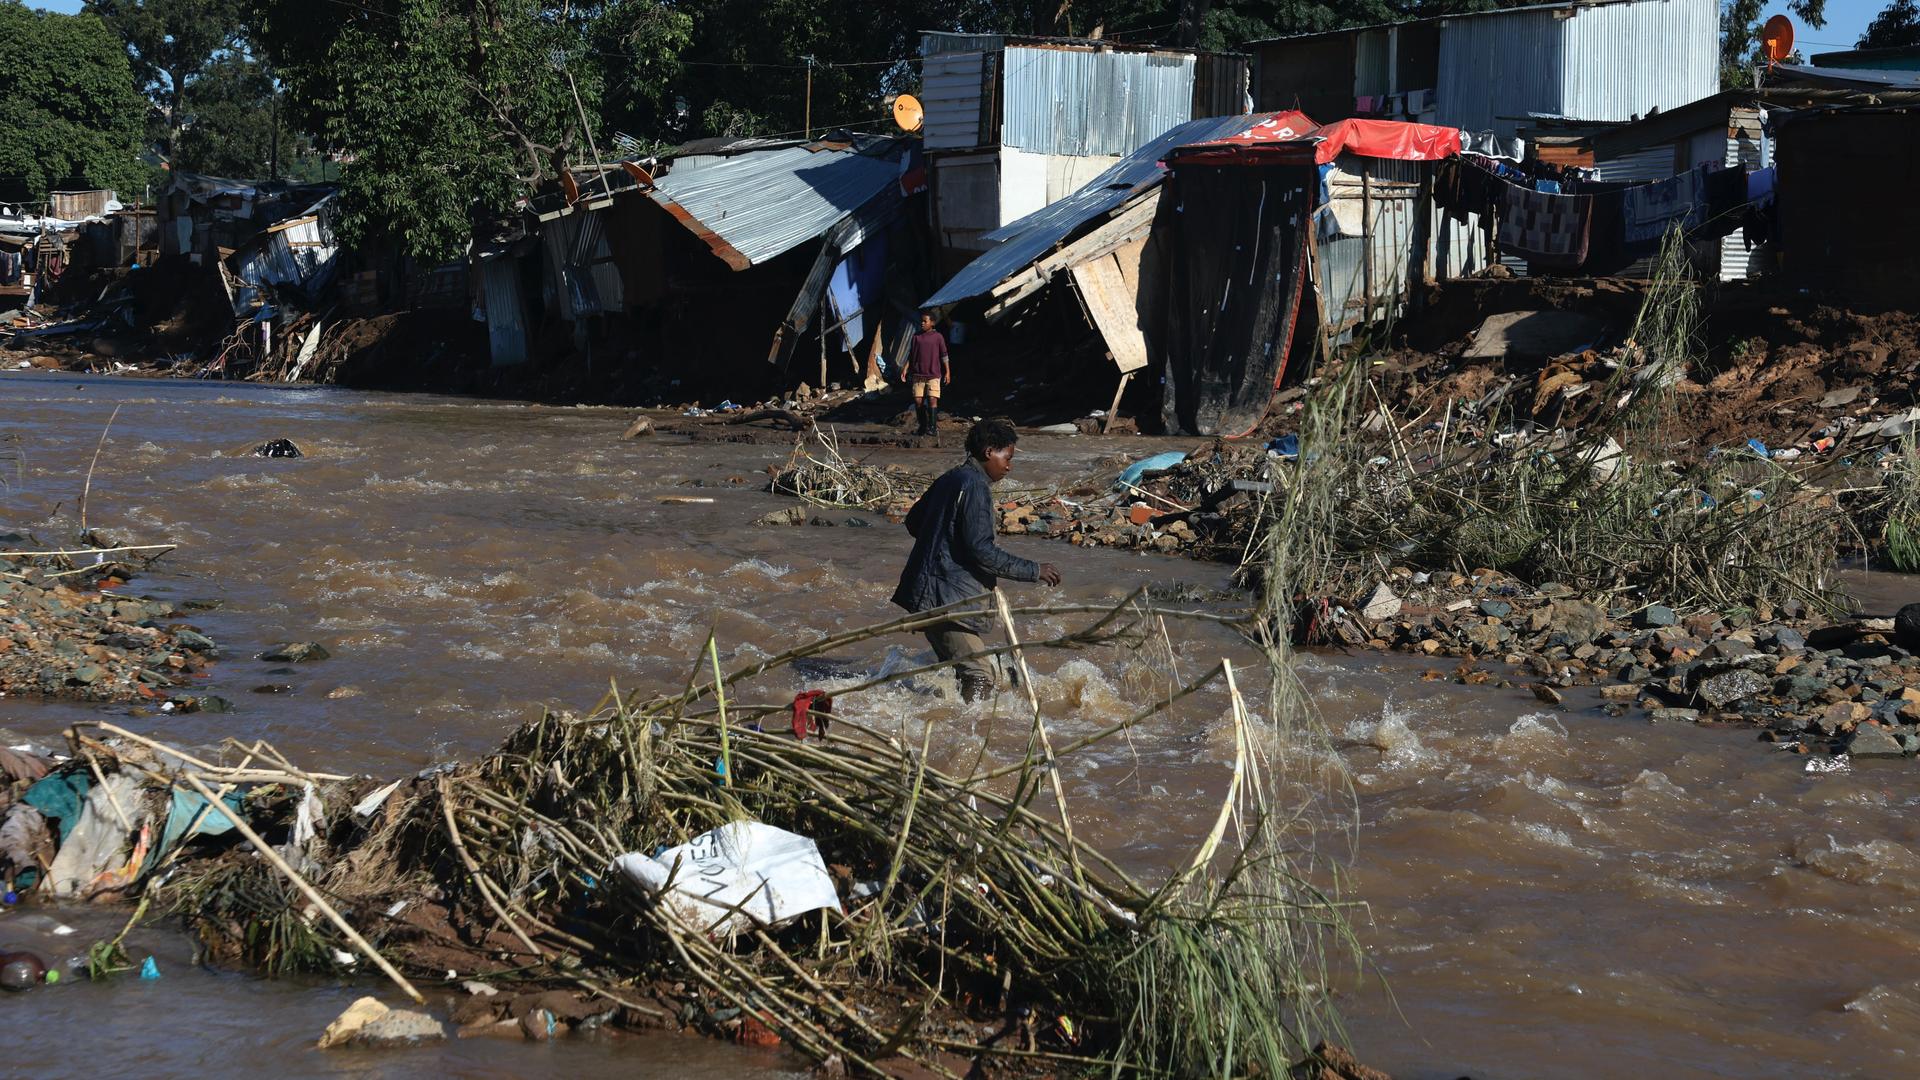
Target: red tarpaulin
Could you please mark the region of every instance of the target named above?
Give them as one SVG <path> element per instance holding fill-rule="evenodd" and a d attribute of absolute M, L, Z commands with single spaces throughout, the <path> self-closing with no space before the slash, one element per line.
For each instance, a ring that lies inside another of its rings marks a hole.
<path fill-rule="evenodd" d="M 1168 158 L 1181 162 L 1220 164 L 1328 164 L 1342 153 L 1400 160 L 1438 160 L 1458 153 L 1462 144 L 1459 130 L 1453 128 L 1377 119 L 1352 119 L 1316 126 L 1301 113 L 1283 113 L 1238 135 L 1175 149 Z"/>

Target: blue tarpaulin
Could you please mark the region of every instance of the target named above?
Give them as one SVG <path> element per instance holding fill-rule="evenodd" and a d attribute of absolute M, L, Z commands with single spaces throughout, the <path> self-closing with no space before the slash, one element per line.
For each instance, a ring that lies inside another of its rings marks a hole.
<path fill-rule="evenodd" d="M 833 269 L 828 287 L 833 320 L 841 326 L 846 348 L 850 351 L 867 337 L 867 312 L 879 312 L 883 302 L 888 251 L 888 231 L 880 231 L 871 236 L 840 260 Z"/>

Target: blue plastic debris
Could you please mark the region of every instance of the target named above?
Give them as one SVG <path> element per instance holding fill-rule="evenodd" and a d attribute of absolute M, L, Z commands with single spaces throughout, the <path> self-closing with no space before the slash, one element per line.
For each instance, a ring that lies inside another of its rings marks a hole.
<path fill-rule="evenodd" d="M 1770 456 L 1769 448 L 1758 438 L 1750 438 L 1747 442 L 1747 447 L 1760 457 L 1766 458 Z"/>
<path fill-rule="evenodd" d="M 155 958 L 150 955 L 143 961 L 138 977 L 143 980 L 158 980 L 160 975 Z"/>
<path fill-rule="evenodd" d="M 1296 459 L 1299 454 L 1299 436 L 1295 434 L 1287 434 L 1271 440 L 1267 447 L 1268 452 L 1285 459 Z"/>
<path fill-rule="evenodd" d="M 1170 468 L 1187 459 L 1186 453 L 1179 451 L 1169 451 L 1143 459 L 1127 467 L 1118 477 L 1121 484 L 1137 484 L 1146 472 Z"/>

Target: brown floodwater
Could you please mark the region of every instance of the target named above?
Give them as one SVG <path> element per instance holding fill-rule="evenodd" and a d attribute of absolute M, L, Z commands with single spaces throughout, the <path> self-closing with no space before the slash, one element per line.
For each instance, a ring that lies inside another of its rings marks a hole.
<path fill-rule="evenodd" d="M 299 761 L 390 776 L 485 752 L 542 706 L 589 707 L 608 687 L 678 687 L 711 629 L 731 664 L 895 614 L 887 601 L 909 541 L 880 517 L 837 511 L 837 528 L 756 528 L 754 518 L 790 503 L 757 490 L 781 446 L 618 440 L 628 412 L 289 387 L 79 378 L 38 373 L 0 376 L 1 447 L 1 525 L 65 539 L 101 426 L 121 406 L 92 481 L 89 522 L 116 537 L 181 544 L 129 590 L 223 604 L 194 620 L 223 647 L 204 689 L 234 701 L 234 712 L 126 719 L 126 710 L 0 698 L 0 728 L 46 746 L 73 720 L 102 715 L 184 745 L 265 738 Z M 1901 1076 L 1920 1062 L 1920 798 L 1912 762 L 1864 762 L 1828 771 L 1754 741 L 1753 732 L 1605 717 L 1585 693 L 1548 712 L 1526 693 L 1421 680 L 1425 665 L 1398 656 L 1319 654 L 1298 664 L 1351 783 L 1358 825 L 1321 848 L 1351 854 L 1347 892 L 1369 905 L 1358 926 L 1370 973 L 1339 980 L 1346 1037 L 1364 1059 L 1401 1077 Z M 156 956 L 162 978 L 59 986 L 13 999 L 12 1059 L 31 1067 L 183 1078 L 273 1068 L 288 1075 L 775 1076 L 801 1067 L 791 1058 L 674 1036 L 601 1036 L 536 1046 L 474 1039 L 389 1054 L 312 1051 L 324 1023 L 372 983 L 262 979 L 195 968 L 183 935 L 149 927 L 133 943 Z M 1143 875 L 1183 863 L 1216 815 L 1234 753 L 1228 701 L 1202 693 L 1126 740 L 1095 746 L 1062 765 L 1076 826 Z M 1033 657 L 1036 688 L 1058 739 L 1094 731 L 1165 689 L 1165 646 Z M 1004 759 L 1025 744 L 1016 701 L 963 709 L 925 680 L 864 695 L 859 717 L 915 736 L 931 721 L 942 757 Z M 1062 566 L 1065 601 L 1098 602 L 1147 584 L 1222 587 L 1224 567 L 1010 537 L 1008 547 Z M 1023 441 L 1015 480 L 1069 479 L 1180 442 L 1036 437 Z M 0 915 L 0 941 L 64 957 L 115 924 L 113 912 L 44 909 Z M 812 674 L 826 684 L 925 656 L 918 638 L 863 642 Z M 1256 659 L 1222 630 L 1174 626 L 1176 667 L 1190 676 L 1223 655 L 1256 672 Z M 252 656 L 279 640 L 321 640 L 333 659 L 279 671 Z M 1920 598 L 1912 579 L 1879 575 L 1849 585 L 1870 609 Z M 1275 733 L 1261 742 L 1274 767 L 1319 774 L 1321 752 Z M 782 701 L 804 685 L 784 670 L 745 691 L 747 700 Z M 873 456 L 934 473 L 952 452 L 887 450 Z M 285 436 L 307 454 L 291 461 L 250 457 L 252 445 Z M 709 495 L 711 505 L 664 505 L 663 495 Z M 1066 624 L 1036 619 L 1027 637 Z"/>

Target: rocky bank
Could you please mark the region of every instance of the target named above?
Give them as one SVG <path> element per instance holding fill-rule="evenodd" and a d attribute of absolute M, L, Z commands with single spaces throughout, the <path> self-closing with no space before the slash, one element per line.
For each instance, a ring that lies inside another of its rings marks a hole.
<path fill-rule="evenodd" d="M 209 701 L 186 692 L 194 677 L 219 655 L 216 643 L 193 627 L 171 601 L 122 592 L 136 568 L 129 562 L 116 561 L 109 544 L 96 553 L 28 557 L 10 553 L 49 550 L 49 546 L 20 533 L 0 533 L 0 646 L 0 695 L 28 695 L 108 702 L 138 702 L 187 712 L 206 706 Z"/>

